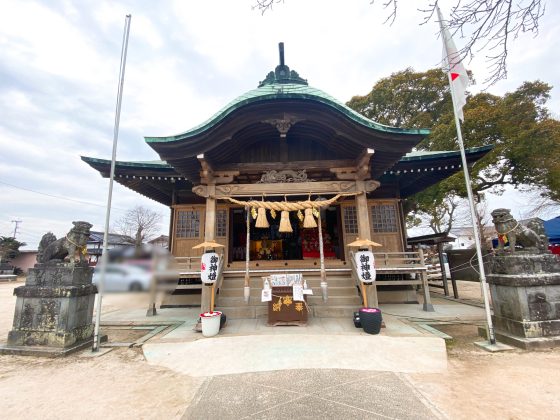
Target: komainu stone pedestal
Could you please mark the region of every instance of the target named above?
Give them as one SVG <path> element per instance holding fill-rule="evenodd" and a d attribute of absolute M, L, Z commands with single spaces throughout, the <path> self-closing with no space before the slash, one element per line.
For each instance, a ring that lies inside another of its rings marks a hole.
<path fill-rule="evenodd" d="M 493 257 L 491 273 L 487 277 L 490 288 L 494 311 L 493 319 L 497 340 L 526 349 L 546 348 L 560 346 L 560 259 L 555 255 L 548 253 L 534 253 L 521 251 L 513 253 L 501 253 Z"/>
<path fill-rule="evenodd" d="M 36 264 L 34 268 L 29 270 L 25 285 L 15 289 L 14 294 L 17 298 L 13 325 L 13 329 L 9 332 L 7 345 L 0 348 L 0 354 L 38 355 L 52 357 L 62 356 L 76 350 L 86 347 L 92 343 L 94 327 L 92 321 L 95 295 L 97 291 L 96 286 L 91 283 L 93 269 L 85 265 L 70 266 L 60 262 L 51 262 L 42 264 Z"/>

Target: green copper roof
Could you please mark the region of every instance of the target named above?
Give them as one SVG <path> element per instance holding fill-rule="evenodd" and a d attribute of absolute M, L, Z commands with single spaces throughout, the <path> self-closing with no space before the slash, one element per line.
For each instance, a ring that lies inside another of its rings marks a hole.
<path fill-rule="evenodd" d="M 125 167 L 145 168 L 170 169 L 174 169 L 167 162 L 160 160 L 152 160 L 148 161 L 115 161 L 116 166 Z M 91 163 L 97 163 L 104 164 L 109 163 L 110 165 L 111 160 L 89 157 L 85 156 L 81 156 L 81 158 L 84 162 Z"/>
<path fill-rule="evenodd" d="M 408 153 L 399 160 L 399 162 L 405 162 L 410 161 L 423 160 L 432 158 L 439 159 L 449 157 L 453 157 L 460 154 L 460 151 L 413 151 Z M 482 146 L 473 148 L 469 148 L 465 150 L 467 154 L 473 154 L 479 152 L 486 152 L 492 150 L 494 146 L 492 145 Z"/>

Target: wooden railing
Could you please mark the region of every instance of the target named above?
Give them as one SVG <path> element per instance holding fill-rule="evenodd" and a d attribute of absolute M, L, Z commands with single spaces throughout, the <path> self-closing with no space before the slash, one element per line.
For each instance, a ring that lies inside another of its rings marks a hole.
<path fill-rule="evenodd" d="M 196 256 L 194 257 L 175 257 L 175 263 L 176 267 L 179 271 L 179 273 L 184 272 L 200 272 L 200 268 L 201 256 Z"/>
<path fill-rule="evenodd" d="M 374 287 L 382 285 L 387 286 L 414 285 L 418 285 L 422 286 L 424 298 L 423 310 L 428 311 L 434 311 L 433 307 L 431 303 L 427 279 L 427 268 L 424 262 L 424 257 L 422 249 L 417 252 L 397 252 L 373 253 L 375 260 L 375 267 L 377 274 L 409 274 L 411 278 L 399 280 L 380 280 L 374 282 Z M 359 290 L 361 290 L 361 285 L 358 277 L 356 264 L 353 251 L 350 251 L 350 257 L 352 269 L 352 276 Z"/>
<path fill-rule="evenodd" d="M 422 251 L 418 252 L 396 252 L 374 253 L 375 263 L 376 269 L 393 268 L 401 268 L 406 270 L 416 268 L 424 267 L 424 260 Z"/>

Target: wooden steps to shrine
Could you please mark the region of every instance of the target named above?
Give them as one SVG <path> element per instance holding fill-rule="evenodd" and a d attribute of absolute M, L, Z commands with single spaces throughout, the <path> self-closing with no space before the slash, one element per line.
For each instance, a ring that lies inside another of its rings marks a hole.
<path fill-rule="evenodd" d="M 307 297 L 307 301 L 310 312 L 309 317 L 350 317 L 361 305 L 361 298 L 349 271 L 344 271 L 333 273 L 327 273 L 328 291 L 328 302 L 323 302 L 320 284 L 321 280 L 319 272 L 304 273 L 304 278 L 309 288 L 313 289 L 313 295 Z M 223 311 L 229 319 L 246 318 L 257 318 L 266 317 L 268 313 L 268 302 L 261 302 L 262 278 L 266 273 L 252 273 L 250 280 L 251 290 L 251 296 L 248 305 L 244 300 L 244 277 L 237 273 L 229 275 L 226 271 L 221 288 L 216 301 L 216 308 Z"/>

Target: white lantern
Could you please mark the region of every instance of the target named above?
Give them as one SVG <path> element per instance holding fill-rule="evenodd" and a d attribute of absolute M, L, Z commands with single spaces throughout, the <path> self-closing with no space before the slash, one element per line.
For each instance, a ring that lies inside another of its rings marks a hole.
<path fill-rule="evenodd" d="M 357 274 L 360 281 L 367 284 L 372 283 L 376 278 L 376 274 L 374 256 L 372 252 L 367 250 L 359 250 L 355 255 L 355 261 L 357 270 Z"/>
<path fill-rule="evenodd" d="M 206 284 L 213 284 L 217 281 L 218 275 L 218 268 L 220 264 L 220 255 L 213 251 L 207 251 L 202 255 L 201 260 L 201 281 Z"/>

